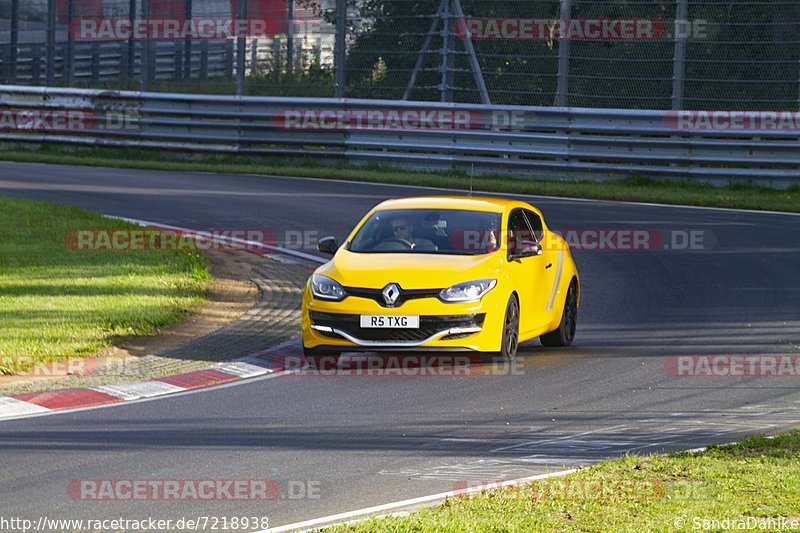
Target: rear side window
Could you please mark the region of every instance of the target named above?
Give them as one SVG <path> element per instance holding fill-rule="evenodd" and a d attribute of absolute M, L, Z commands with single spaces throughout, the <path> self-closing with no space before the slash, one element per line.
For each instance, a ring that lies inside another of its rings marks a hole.
<path fill-rule="evenodd" d="M 543 225 L 540 216 L 534 212 L 529 210 L 524 210 L 524 213 L 532 231 L 536 241 L 540 241 L 543 235 Z"/>
<path fill-rule="evenodd" d="M 534 233 L 529 224 L 523 209 L 515 209 L 509 214 L 508 229 L 508 247 L 511 252 L 516 251 L 523 241 L 531 241 L 536 240 Z"/>

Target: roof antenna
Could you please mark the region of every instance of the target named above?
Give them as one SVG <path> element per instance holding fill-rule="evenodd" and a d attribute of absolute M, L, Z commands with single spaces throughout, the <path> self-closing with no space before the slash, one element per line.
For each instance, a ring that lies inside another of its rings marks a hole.
<path fill-rule="evenodd" d="M 469 198 L 473 197 L 472 196 L 473 188 L 474 166 L 474 161 L 471 165 L 470 181 Z"/>

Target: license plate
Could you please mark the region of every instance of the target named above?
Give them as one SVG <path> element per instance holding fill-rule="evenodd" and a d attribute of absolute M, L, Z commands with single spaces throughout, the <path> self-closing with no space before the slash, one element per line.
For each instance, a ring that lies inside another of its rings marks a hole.
<path fill-rule="evenodd" d="M 363 328 L 419 328 L 419 316 L 403 315 L 360 315 L 360 326 Z"/>

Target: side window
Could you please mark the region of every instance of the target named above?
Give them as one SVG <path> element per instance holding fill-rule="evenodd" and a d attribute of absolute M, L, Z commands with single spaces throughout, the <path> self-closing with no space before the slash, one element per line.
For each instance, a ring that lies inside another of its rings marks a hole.
<path fill-rule="evenodd" d="M 525 210 L 524 212 L 530 226 L 533 231 L 534 236 L 536 241 L 540 241 L 543 235 L 543 225 L 540 216 L 534 212 L 529 210 Z"/>
<path fill-rule="evenodd" d="M 523 241 L 528 241 L 533 240 L 532 236 L 532 232 L 524 214 L 522 209 L 514 209 L 509 216 L 508 229 L 508 247 L 510 251 L 516 251 L 519 245 Z"/>

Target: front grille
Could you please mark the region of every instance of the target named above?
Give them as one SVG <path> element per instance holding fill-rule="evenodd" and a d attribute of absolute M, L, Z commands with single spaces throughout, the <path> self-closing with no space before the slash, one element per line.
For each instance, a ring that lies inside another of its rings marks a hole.
<path fill-rule="evenodd" d="M 407 343 L 420 342 L 443 331 L 453 328 L 482 327 L 486 313 L 461 315 L 442 315 L 420 316 L 420 328 L 360 328 L 360 315 L 325 313 L 310 311 L 309 315 L 313 324 L 321 326 L 327 326 L 344 332 L 357 339 L 367 341 Z M 343 338 L 334 332 L 325 332 L 317 330 L 323 335 L 334 338 Z"/>
<path fill-rule="evenodd" d="M 383 289 L 375 289 L 355 287 L 343 287 L 348 296 L 353 296 L 373 300 L 384 307 L 398 307 L 407 301 L 414 299 L 427 298 L 437 298 L 442 289 L 415 289 L 409 290 L 400 288 L 400 295 L 393 306 L 388 306 L 385 301 L 382 294 Z"/>

